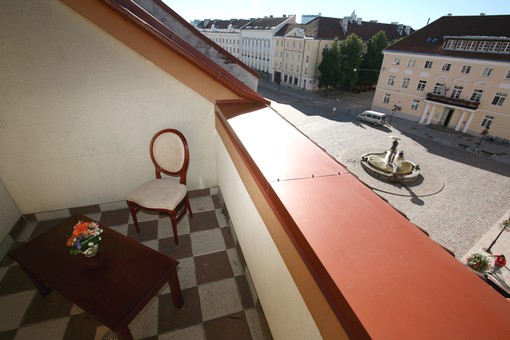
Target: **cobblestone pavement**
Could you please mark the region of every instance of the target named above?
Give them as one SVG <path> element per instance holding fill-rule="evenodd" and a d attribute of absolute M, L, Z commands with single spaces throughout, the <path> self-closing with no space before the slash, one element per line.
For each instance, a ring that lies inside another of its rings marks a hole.
<path fill-rule="evenodd" d="M 494 229 L 503 218 L 508 218 L 510 206 L 507 196 L 510 191 L 510 147 L 483 142 L 476 150 L 479 138 L 433 126 L 426 126 L 393 116 L 391 125 L 380 127 L 358 122 L 356 118 L 357 114 L 371 107 L 373 92 L 358 94 L 344 93 L 334 98 L 324 98 L 313 93 L 298 91 L 282 87 L 278 89 L 275 85 L 260 81 L 259 92 L 272 101 L 272 106 L 283 116 L 368 185 L 379 195 L 404 214 L 415 224 L 428 232 L 431 238 L 454 252 L 458 259 L 464 259 L 467 253 L 478 247 L 480 242 L 494 234 Z M 383 183 L 366 174 L 359 162 L 360 156 L 367 152 L 383 151 L 390 148 L 392 141 L 390 136 L 397 136 L 401 138 L 398 149 L 404 151 L 406 158 L 420 165 L 423 178 L 409 185 L 394 185 Z M 506 242 L 502 236 L 494 250 L 505 247 Z M 510 252 L 510 235 L 508 235 L 508 248 Z"/>

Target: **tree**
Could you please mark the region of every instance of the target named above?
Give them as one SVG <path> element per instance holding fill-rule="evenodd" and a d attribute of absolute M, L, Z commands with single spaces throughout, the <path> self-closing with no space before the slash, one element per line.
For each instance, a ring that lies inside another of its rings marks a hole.
<path fill-rule="evenodd" d="M 322 61 L 318 67 L 319 72 L 320 70 L 319 83 L 319 88 L 338 87 L 341 76 L 341 67 L 340 48 L 337 37 L 330 48 L 325 48 L 322 52 Z"/>
<path fill-rule="evenodd" d="M 352 89 L 357 82 L 359 77 L 358 71 L 361 65 L 363 53 L 364 44 L 361 38 L 355 34 L 350 34 L 340 46 L 341 62 L 341 71 L 340 84 L 342 88 L 347 89 Z"/>
<path fill-rule="evenodd" d="M 384 31 L 378 31 L 367 43 L 367 48 L 366 52 L 363 57 L 363 60 L 361 66 L 362 71 L 360 73 L 360 81 L 364 83 L 373 84 L 377 82 L 379 74 L 376 70 L 380 70 L 383 61 L 383 57 L 382 50 L 389 45 Z"/>

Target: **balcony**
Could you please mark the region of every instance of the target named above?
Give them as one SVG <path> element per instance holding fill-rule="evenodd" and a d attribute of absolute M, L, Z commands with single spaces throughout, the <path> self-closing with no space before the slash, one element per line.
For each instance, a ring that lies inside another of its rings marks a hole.
<path fill-rule="evenodd" d="M 111 10 L 124 4 L 134 9 L 131 0 L 65 0 L 48 2 L 10 2 L 0 14 L 6 28 L 0 34 L 8 49 L 3 76 L 7 85 L 1 89 L 3 105 L 0 140 L 1 163 L 0 199 L 3 210 L 1 223 L 15 216 L 10 225 L 2 224 L 10 241 L 2 249 L 10 248 L 23 232 L 10 229 L 22 214 L 85 206 L 92 217 L 182 261 L 180 276 L 189 293 L 184 295 L 186 316 L 164 302 L 167 292 L 161 292 L 160 302 L 149 305 L 139 324 L 145 331 L 133 331 L 137 337 L 155 337 L 202 338 L 211 331 L 219 338 L 245 338 L 247 327 L 253 338 L 252 323 L 238 314 L 256 303 L 245 305 L 242 297 L 232 298 L 230 292 L 250 284 L 237 279 L 243 275 L 237 266 L 227 229 L 213 219 L 230 221 L 248 269 L 253 287 L 274 339 L 297 339 L 380 338 L 445 337 L 445 329 L 454 337 L 502 338 L 510 332 L 510 306 L 454 259 L 341 165 L 261 101 L 248 88 L 197 54 L 190 53 L 189 46 L 172 34 L 163 35 L 154 29 L 158 24 L 144 12 L 144 21 L 125 20 L 135 12 Z M 168 220 L 144 216 L 144 235 L 132 235 L 127 209 L 122 205 L 107 210 L 97 202 L 120 202 L 135 185 L 154 176 L 147 143 L 158 128 L 174 127 L 182 131 L 189 141 L 191 157 L 188 179 L 189 189 L 219 188 L 228 219 L 207 195 L 195 195 L 192 204 L 198 216 L 180 226 L 183 242 L 171 250 L 168 236 L 161 235 Z M 24 289 L 0 295 L 0 308 L 10 326 L 0 328 L 0 338 L 43 338 L 43 328 L 52 333 L 48 338 L 76 338 L 77 331 L 90 324 L 85 338 L 93 338 L 97 324 L 75 306 L 68 305 L 56 294 L 48 300 L 37 297 L 16 265 L 4 262 L 0 272 L 7 285 Z M 29 227 L 45 229 L 50 224 L 29 218 Z M 212 269 L 213 280 L 197 268 L 200 261 Z M 200 287 L 200 279 L 221 287 L 213 291 Z M 187 316 L 195 320 L 185 325 L 169 326 Z M 215 307 L 237 300 L 222 312 L 218 314 Z M 230 268 L 235 278 L 221 274 Z M 204 258 L 220 252 L 217 259 Z M 194 276 L 198 287 L 190 286 Z M 50 323 L 38 322 L 45 316 Z M 65 334 L 70 325 L 76 330 Z M 225 323 L 214 322 L 226 316 Z"/>
<path fill-rule="evenodd" d="M 185 302 L 182 309 L 175 308 L 167 285 L 157 294 L 129 325 L 134 339 L 177 337 L 192 339 L 208 338 L 271 339 L 262 310 L 249 276 L 245 261 L 233 230 L 229 224 L 228 215 L 219 188 L 190 191 L 190 202 L 195 215 L 192 219 L 186 216 L 178 223 L 179 245 L 174 244 L 169 217 L 154 213 L 139 211 L 141 233 L 137 234 L 125 202 L 116 202 L 64 209 L 57 211 L 26 215 L 26 223 L 19 223 L 9 234 L 19 244 L 43 232 L 72 214 L 81 213 L 122 234 L 179 261 L 178 275 Z M 24 338 L 57 339 L 89 339 L 116 338 L 112 332 L 56 292 L 44 298 L 39 295 L 20 267 L 7 257 L 0 262 L 0 313 L 11 317 L 0 319 L 0 339 Z"/>
<path fill-rule="evenodd" d="M 476 110 L 479 106 L 480 102 L 473 101 L 462 99 L 458 99 L 447 96 L 438 95 L 433 93 L 427 93 L 426 100 L 439 103 L 458 107 L 472 110 Z"/>

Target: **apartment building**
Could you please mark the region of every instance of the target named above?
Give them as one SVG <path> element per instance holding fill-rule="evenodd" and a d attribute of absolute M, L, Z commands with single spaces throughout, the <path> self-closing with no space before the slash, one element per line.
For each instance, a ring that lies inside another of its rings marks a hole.
<path fill-rule="evenodd" d="M 211 20 L 207 19 L 198 23 L 196 27 L 198 29 L 213 41 L 227 51 L 237 58 L 240 58 L 241 44 L 241 36 L 240 31 L 242 27 L 251 22 L 247 19 L 216 20 Z"/>
<path fill-rule="evenodd" d="M 479 136 L 482 132 L 510 140 L 510 103 L 507 98 L 510 91 L 510 15 L 488 16 L 444 16 L 406 38 L 399 41 L 384 50 L 384 58 L 372 107 L 378 111 L 389 113 L 393 111 L 396 116 L 416 121 L 422 124 L 437 124 L 453 130 Z"/>
<path fill-rule="evenodd" d="M 273 36 L 286 24 L 296 23 L 296 15 L 286 16 L 280 17 L 267 17 L 257 19 L 244 26 L 241 32 L 241 61 L 253 68 L 263 76 L 268 79 L 273 79 L 273 67 L 274 43 Z"/>
<path fill-rule="evenodd" d="M 336 37 L 341 42 L 349 35 L 354 33 L 364 41 L 368 41 L 374 35 L 380 31 L 385 33 L 388 41 L 393 41 L 407 36 L 413 32 L 413 28 L 395 22 L 390 24 L 380 23 L 376 21 L 363 21 L 353 12 L 350 17 L 339 18 L 323 17 L 318 17 L 305 24 L 286 24 L 275 34 L 274 41 L 275 46 L 273 67 L 274 71 L 273 81 L 304 90 L 314 90 L 318 88 L 320 74 L 318 67 L 322 60 L 322 51 L 331 46 Z"/>

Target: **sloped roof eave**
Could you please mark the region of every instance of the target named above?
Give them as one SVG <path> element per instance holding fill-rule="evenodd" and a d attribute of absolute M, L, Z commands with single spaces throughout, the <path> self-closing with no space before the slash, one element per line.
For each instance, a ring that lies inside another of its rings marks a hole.
<path fill-rule="evenodd" d="M 219 82 L 234 93 L 242 98 L 248 99 L 268 105 L 271 102 L 268 101 L 239 80 L 198 51 L 192 46 L 133 2 L 125 0 L 101 0 L 106 4 L 125 18 L 130 20 L 149 33 L 163 42 L 170 48 L 177 53 L 199 68 L 215 80 Z"/>

